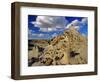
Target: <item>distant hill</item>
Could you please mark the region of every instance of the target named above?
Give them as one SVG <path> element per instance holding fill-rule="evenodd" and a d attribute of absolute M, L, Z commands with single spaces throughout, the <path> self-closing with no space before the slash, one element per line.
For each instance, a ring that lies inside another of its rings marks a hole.
<path fill-rule="evenodd" d="M 48 46 L 50 41 L 48 40 L 28 40 L 28 44 L 29 50 L 32 50 L 32 47 L 36 46 L 40 47 L 45 48 L 45 46 Z"/>

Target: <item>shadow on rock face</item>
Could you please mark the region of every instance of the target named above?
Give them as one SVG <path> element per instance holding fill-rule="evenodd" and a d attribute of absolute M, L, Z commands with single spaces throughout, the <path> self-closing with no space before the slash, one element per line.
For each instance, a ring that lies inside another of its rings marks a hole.
<path fill-rule="evenodd" d="M 32 64 L 39 61 L 39 58 L 32 57 L 32 58 L 28 60 L 28 66 L 32 66 Z"/>
<path fill-rule="evenodd" d="M 79 55 L 79 53 L 74 52 L 76 51 L 71 51 L 70 53 L 70 57 L 76 57 L 74 56 Z"/>

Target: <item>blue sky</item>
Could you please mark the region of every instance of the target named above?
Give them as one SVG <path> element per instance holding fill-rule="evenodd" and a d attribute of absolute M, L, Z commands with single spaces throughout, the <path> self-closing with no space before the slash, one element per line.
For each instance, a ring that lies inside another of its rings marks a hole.
<path fill-rule="evenodd" d="M 88 34 L 88 21 L 86 17 L 71 17 L 65 16 L 67 17 L 61 16 L 40 16 L 32 15 L 28 15 L 28 39 L 50 39 L 58 35 L 62 34 L 64 30 L 69 28 L 69 26 L 74 25 L 78 32 L 79 31 L 83 36 L 87 36 Z"/>

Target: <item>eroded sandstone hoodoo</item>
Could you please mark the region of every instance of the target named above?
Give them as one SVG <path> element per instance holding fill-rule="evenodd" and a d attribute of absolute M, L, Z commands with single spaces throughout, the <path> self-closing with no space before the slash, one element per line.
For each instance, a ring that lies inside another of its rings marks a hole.
<path fill-rule="evenodd" d="M 44 48 L 43 52 L 36 57 L 35 58 L 38 58 L 38 62 L 37 60 L 36 62 L 32 64 L 32 66 L 41 65 L 65 65 L 70 64 L 68 65 L 79 64 L 86 64 L 87 62 L 87 54 L 88 56 L 87 49 L 87 38 L 81 35 L 74 27 L 70 27 L 69 29 L 65 30 L 63 34 L 59 36 L 54 37 L 51 41 L 47 42 L 50 43 L 50 44 L 45 47 Z M 37 53 L 40 53 L 35 50 L 34 51 Z M 35 54 L 33 51 L 33 56 L 34 58 L 34 53 Z"/>

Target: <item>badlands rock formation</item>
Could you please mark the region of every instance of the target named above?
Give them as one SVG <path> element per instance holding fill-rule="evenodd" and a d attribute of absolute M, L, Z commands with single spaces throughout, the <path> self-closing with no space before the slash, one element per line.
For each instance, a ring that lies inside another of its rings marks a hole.
<path fill-rule="evenodd" d="M 87 38 L 81 35 L 74 27 L 70 27 L 67 31 L 66 29 L 63 34 L 59 36 L 55 37 L 49 42 L 50 44 L 46 46 L 42 52 L 40 52 L 39 53 L 38 48 L 33 48 L 32 51 L 29 51 L 29 60 L 32 62 L 34 63 L 29 63 L 30 65 L 28 66 L 34 66 L 47 65 L 45 66 L 52 65 L 66 65 L 70 64 L 68 65 L 81 64 L 86 64 L 87 62 Z"/>

